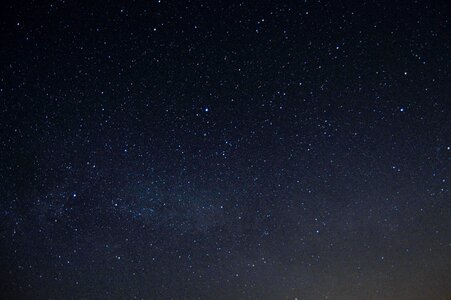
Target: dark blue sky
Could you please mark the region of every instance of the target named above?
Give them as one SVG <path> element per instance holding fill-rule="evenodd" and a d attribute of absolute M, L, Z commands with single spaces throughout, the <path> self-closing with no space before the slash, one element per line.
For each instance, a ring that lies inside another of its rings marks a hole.
<path fill-rule="evenodd" d="M 450 48 L 449 5 L 442 1 L 246 1 L 15 1 L 1 3 L 0 90 L 0 297 L 8 299 L 449 299 L 451 267 L 450 144 Z"/>

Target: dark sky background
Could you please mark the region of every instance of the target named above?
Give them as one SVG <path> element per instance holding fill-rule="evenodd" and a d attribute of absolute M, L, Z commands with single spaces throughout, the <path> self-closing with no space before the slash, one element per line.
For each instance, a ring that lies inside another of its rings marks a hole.
<path fill-rule="evenodd" d="M 448 1 L 143 1 L 2 1 L 0 23 L 0 299 L 442 299 L 451 299 L 451 231 L 450 170 L 451 36 Z"/>

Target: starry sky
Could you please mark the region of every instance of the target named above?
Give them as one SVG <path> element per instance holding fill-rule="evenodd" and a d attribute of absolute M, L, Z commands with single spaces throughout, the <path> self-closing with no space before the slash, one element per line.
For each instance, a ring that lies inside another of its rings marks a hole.
<path fill-rule="evenodd" d="M 451 206 L 449 190 L 451 151 L 451 32 L 449 24 L 450 5 L 443 1 L 143 1 L 103 1 L 2 1 L 0 23 L 0 298 L 5 299 L 439 299 L 451 299 Z"/>

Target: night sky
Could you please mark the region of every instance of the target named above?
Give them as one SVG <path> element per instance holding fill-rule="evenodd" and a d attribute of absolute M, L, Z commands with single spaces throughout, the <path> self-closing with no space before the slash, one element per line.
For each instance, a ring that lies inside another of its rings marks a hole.
<path fill-rule="evenodd" d="M 0 299 L 422 299 L 451 299 L 451 202 L 450 198 L 451 136 L 451 34 L 448 1 L 174 1 L 105 1 L 1 1 L 0 27 Z"/>

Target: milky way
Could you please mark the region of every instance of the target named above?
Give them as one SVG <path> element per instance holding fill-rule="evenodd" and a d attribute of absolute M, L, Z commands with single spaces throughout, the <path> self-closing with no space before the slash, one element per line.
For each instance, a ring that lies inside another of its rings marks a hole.
<path fill-rule="evenodd" d="M 390 1 L 244 1 L 56 1 L 3 1 L 1 5 L 0 88 L 0 299 L 450 299 L 451 262 L 450 149 L 451 46 L 448 4 L 444 1 L 402 3 Z"/>

